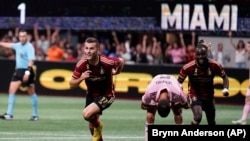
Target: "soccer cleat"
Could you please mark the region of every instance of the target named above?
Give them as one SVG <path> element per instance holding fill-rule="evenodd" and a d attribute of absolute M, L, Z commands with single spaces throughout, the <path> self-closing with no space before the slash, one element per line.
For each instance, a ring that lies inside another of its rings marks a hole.
<path fill-rule="evenodd" d="M 244 121 L 240 119 L 241 120 L 233 120 L 232 123 L 238 125 L 246 125 L 246 121 Z"/>
<path fill-rule="evenodd" d="M 39 120 L 39 117 L 37 116 L 33 116 L 28 120 L 32 121 L 36 121 Z"/>
<path fill-rule="evenodd" d="M 102 134 L 100 138 L 98 141 L 103 141 Z"/>
<path fill-rule="evenodd" d="M 102 141 L 103 140 L 102 137 L 102 130 L 104 125 L 101 121 L 99 126 L 94 128 L 94 131 L 92 141 Z"/>
<path fill-rule="evenodd" d="M 13 116 L 12 115 L 8 115 L 7 113 L 2 114 L 4 115 L 0 115 L 0 118 L 3 119 L 8 120 L 12 120 L 13 118 Z"/>

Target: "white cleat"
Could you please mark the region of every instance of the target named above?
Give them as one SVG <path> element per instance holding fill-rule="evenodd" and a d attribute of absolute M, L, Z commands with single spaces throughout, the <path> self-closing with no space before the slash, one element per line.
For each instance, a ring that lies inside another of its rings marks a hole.
<path fill-rule="evenodd" d="M 244 121 L 240 119 L 241 120 L 233 120 L 232 123 L 238 125 L 246 125 L 246 121 Z"/>

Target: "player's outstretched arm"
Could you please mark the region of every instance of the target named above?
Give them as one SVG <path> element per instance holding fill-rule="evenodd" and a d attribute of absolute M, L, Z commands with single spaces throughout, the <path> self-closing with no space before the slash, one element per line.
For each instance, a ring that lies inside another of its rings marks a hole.
<path fill-rule="evenodd" d="M 222 92 L 224 96 L 228 96 L 229 94 L 228 87 L 229 89 L 229 81 L 227 76 L 226 74 L 223 78 L 223 88 L 224 88 Z"/>
<path fill-rule="evenodd" d="M 12 44 L 13 43 L 7 42 L 0 42 L 0 47 L 11 48 Z"/>

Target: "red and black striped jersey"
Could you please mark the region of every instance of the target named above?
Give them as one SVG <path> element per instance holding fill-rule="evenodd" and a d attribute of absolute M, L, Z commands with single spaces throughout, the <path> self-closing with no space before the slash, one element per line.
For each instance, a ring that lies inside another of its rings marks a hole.
<path fill-rule="evenodd" d="M 188 92 L 190 95 L 191 96 L 196 96 L 202 99 L 210 99 L 214 98 L 214 78 L 216 75 L 222 77 L 224 77 L 226 74 L 223 67 L 217 62 L 211 59 L 208 59 L 208 64 L 206 68 L 201 68 L 197 67 L 195 60 L 192 61 L 184 65 L 181 69 L 179 75 L 179 77 L 183 79 L 184 80 L 187 76 L 188 78 Z"/>
<path fill-rule="evenodd" d="M 114 87 L 113 80 L 112 69 L 117 67 L 121 63 L 119 59 L 117 58 L 105 57 L 107 56 L 100 55 L 98 64 L 94 66 L 94 65 L 89 64 L 86 58 L 82 58 L 76 65 L 72 77 L 77 78 L 79 78 L 82 74 L 84 72 L 87 70 L 90 70 L 91 72 L 90 77 L 84 80 L 87 87 L 87 94 L 91 94 L 93 97 L 97 97 L 101 95 L 105 95 L 114 96 Z"/>

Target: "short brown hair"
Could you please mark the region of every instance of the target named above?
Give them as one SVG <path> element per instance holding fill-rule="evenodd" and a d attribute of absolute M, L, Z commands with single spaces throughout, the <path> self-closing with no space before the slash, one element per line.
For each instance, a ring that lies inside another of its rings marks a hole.
<path fill-rule="evenodd" d="M 89 38 L 86 38 L 85 42 L 90 43 L 96 43 L 96 46 L 99 47 L 99 42 L 96 38 L 92 37 L 87 37 Z"/>

